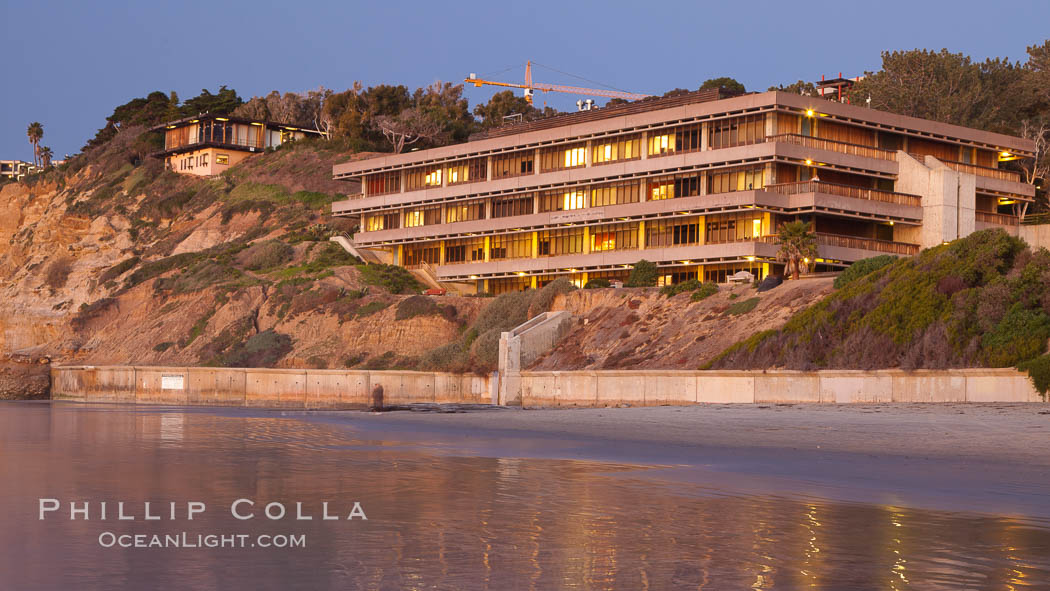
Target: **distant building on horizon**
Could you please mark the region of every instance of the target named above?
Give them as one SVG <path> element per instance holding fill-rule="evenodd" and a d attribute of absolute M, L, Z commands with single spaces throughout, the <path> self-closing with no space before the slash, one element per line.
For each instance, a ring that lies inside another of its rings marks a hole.
<path fill-rule="evenodd" d="M 497 293 L 537 287 L 562 276 L 581 286 L 591 279 L 623 280 L 641 258 L 658 264 L 661 285 L 692 279 L 722 282 L 742 270 L 759 278 L 783 272 L 784 263 L 777 260 L 779 226 L 794 219 L 813 222 L 819 253 L 810 266 L 817 271 L 841 270 L 856 260 L 884 254 L 905 255 L 994 226 L 1015 234 L 1036 190 L 1016 172 L 999 168 L 1004 161 L 1033 157 L 1036 145 L 1030 140 L 884 112 L 812 96 L 772 91 L 725 98 L 717 89 L 573 113 L 493 129 L 461 144 L 346 162 L 333 167 L 334 178 L 361 182 L 361 193 L 332 205 L 333 215 L 356 218 L 361 227 L 344 245 L 368 259 L 401 265 L 452 290 Z"/>
<path fill-rule="evenodd" d="M 305 129 L 296 126 L 229 116 L 204 114 L 166 123 L 155 127 L 149 131 L 164 131 L 164 149 L 151 155 L 165 161 L 166 167 L 178 173 L 206 176 L 217 175 L 255 153 L 259 153 L 287 142 L 319 135 L 317 131 Z"/>
<path fill-rule="evenodd" d="M 11 180 L 21 180 L 27 176 L 43 170 L 43 168 L 35 165 L 32 163 L 19 160 L 0 160 L 0 176 L 5 177 Z"/>

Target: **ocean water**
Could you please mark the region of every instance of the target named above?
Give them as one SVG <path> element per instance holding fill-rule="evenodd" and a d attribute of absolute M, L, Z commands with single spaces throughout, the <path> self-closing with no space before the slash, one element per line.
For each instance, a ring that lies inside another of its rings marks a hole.
<path fill-rule="evenodd" d="M 529 458 L 527 453 L 478 455 L 448 440 L 406 442 L 395 433 L 357 430 L 332 418 L 232 409 L 172 408 L 46 403 L 1 403 L 0 420 L 0 589 L 116 589 L 212 588 L 295 589 L 1003 589 L 1050 588 L 1050 524 L 1036 519 L 958 511 L 934 511 L 791 495 L 775 489 L 740 492 L 711 474 L 698 472 L 690 478 L 663 478 L 664 466 L 584 460 Z"/>

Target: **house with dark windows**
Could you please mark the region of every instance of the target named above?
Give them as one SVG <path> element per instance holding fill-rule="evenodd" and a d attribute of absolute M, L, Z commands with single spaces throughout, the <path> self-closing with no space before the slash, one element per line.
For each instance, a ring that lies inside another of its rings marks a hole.
<path fill-rule="evenodd" d="M 209 176 L 219 174 L 251 155 L 310 135 L 318 135 L 318 131 L 305 129 L 290 125 L 226 116 L 204 114 L 173 121 L 156 127 L 151 130 L 164 132 L 164 149 L 153 154 L 154 157 L 162 158 L 168 168 L 176 172 L 201 176 Z"/>
<path fill-rule="evenodd" d="M 377 157 L 334 165 L 334 178 L 361 182 L 361 192 L 333 205 L 333 215 L 359 219 L 359 230 L 343 244 L 367 259 L 407 266 L 448 288 L 494 293 L 538 287 L 562 275 L 580 286 L 591 278 L 625 279 L 635 262 L 645 258 L 659 265 L 662 284 L 692 279 L 721 282 L 741 270 L 760 278 L 783 270 L 776 231 L 784 222 L 801 219 L 812 222 L 820 254 L 808 264 L 816 271 L 840 270 L 856 260 L 886 253 L 905 256 L 986 227 L 1001 227 L 1014 234 L 1034 197 L 1034 188 L 1003 164 L 1035 154 L 1033 141 L 779 91 L 725 97 L 716 89 L 574 113 L 496 128 L 457 145 Z"/>

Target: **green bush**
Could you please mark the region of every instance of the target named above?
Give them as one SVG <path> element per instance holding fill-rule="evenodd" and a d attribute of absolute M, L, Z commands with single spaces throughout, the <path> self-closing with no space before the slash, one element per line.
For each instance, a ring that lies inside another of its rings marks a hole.
<path fill-rule="evenodd" d="M 893 263 L 899 258 L 893 255 L 881 255 L 879 256 L 858 260 L 852 264 L 835 279 L 834 284 L 834 289 L 840 289 L 855 280 Z"/>
<path fill-rule="evenodd" d="M 609 280 L 602 278 L 589 279 L 585 285 L 584 284 L 584 289 L 589 289 L 608 288 L 612 285 Z"/>
<path fill-rule="evenodd" d="M 227 352 L 212 360 L 209 364 L 224 367 L 272 367 L 285 356 L 293 350 L 291 336 L 275 332 L 272 328 L 254 335 L 242 342 L 235 345 Z"/>
<path fill-rule="evenodd" d="M 294 255 L 294 249 L 290 245 L 278 240 L 270 240 L 259 243 L 253 244 L 238 255 L 238 261 L 247 269 L 255 271 L 274 268 L 290 261 Z"/>
<path fill-rule="evenodd" d="M 649 287 L 656 286 L 659 276 L 659 271 L 656 264 L 644 259 L 642 259 L 634 265 L 626 282 L 624 287 Z"/>
<path fill-rule="evenodd" d="M 690 279 L 678 283 L 664 286 L 660 289 L 660 293 L 667 296 L 669 298 L 682 293 L 693 292 L 701 286 L 701 282 L 696 279 Z"/>
<path fill-rule="evenodd" d="M 140 257 L 134 256 L 111 267 L 102 273 L 99 278 L 99 283 L 103 284 L 116 279 L 136 266 L 140 261 Z"/>
<path fill-rule="evenodd" d="M 376 300 L 363 305 L 357 309 L 355 316 L 359 318 L 365 317 L 381 311 L 390 306 L 390 303 L 378 300 Z"/>
<path fill-rule="evenodd" d="M 738 315 L 747 313 L 753 310 L 758 304 L 761 298 L 755 297 L 733 303 L 726 311 L 726 314 L 733 315 Z"/>
<path fill-rule="evenodd" d="M 432 298 L 421 295 L 415 295 L 401 301 L 396 308 L 395 320 L 404 320 L 419 316 L 434 315 L 442 315 L 442 308 L 436 304 Z"/>
<path fill-rule="evenodd" d="M 873 369 L 893 367 L 939 369 L 954 367 L 1011 367 L 1044 354 L 1050 334 L 1050 307 L 1044 308 L 1045 294 L 1050 293 L 1050 251 L 1028 249 L 1024 242 L 999 229 L 982 230 L 950 243 L 924 250 L 914 257 L 901 259 L 852 280 L 817 303 L 792 316 L 780 330 L 768 332 L 745 348 L 730 347 L 712 365 L 719 369 L 752 369 L 775 367 L 794 369 Z"/>
<path fill-rule="evenodd" d="M 1027 372 L 1034 386 L 1040 393 L 1045 400 L 1050 389 L 1050 354 L 1045 354 L 1035 358 L 1024 362 L 1018 365 L 1018 369 Z"/>
<path fill-rule="evenodd" d="M 425 288 L 407 269 L 396 265 L 376 264 L 358 266 L 363 282 L 380 287 L 393 294 L 412 293 L 418 293 Z M 334 244 L 330 244 L 341 251 L 341 247 Z"/>
<path fill-rule="evenodd" d="M 532 294 L 527 314 L 529 318 L 533 317 L 550 310 L 554 300 L 558 295 L 570 292 L 576 289 L 575 285 L 567 278 L 561 277 L 545 285 L 537 291 Z"/>
<path fill-rule="evenodd" d="M 712 282 L 705 282 L 700 285 L 692 294 L 689 299 L 693 302 L 701 301 L 719 292 L 719 288 L 717 284 Z"/>
<path fill-rule="evenodd" d="M 159 343 L 152 348 L 156 352 L 164 352 L 176 343 L 168 341 Z"/>

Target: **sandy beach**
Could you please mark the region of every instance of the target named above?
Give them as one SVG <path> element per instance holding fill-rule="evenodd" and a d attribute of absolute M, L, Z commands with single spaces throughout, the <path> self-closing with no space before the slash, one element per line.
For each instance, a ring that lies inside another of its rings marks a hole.
<path fill-rule="evenodd" d="M 646 477 L 708 483 L 722 491 L 816 497 L 838 501 L 886 504 L 928 509 L 1005 514 L 1042 521 L 1050 519 L 1050 404 L 916 404 L 912 405 L 708 405 L 704 406 L 559 410 L 472 410 L 468 412 L 298 413 L 314 420 L 344 424 L 367 437 L 435 448 L 441 453 L 507 457 L 579 459 L 649 466 Z"/>

